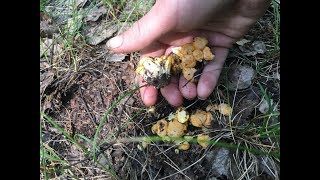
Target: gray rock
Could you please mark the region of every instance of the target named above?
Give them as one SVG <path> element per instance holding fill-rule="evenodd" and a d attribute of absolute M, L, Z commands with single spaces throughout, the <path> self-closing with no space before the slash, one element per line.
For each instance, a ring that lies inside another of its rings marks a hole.
<path fill-rule="evenodd" d="M 229 90 L 234 90 L 239 89 L 237 90 L 245 89 L 251 86 L 253 78 L 254 78 L 255 74 L 255 72 L 253 68 L 249 66 L 245 65 L 241 65 L 235 64 L 237 65 L 232 65 L 230 70 L 228 73 L 228 86 Z"/>
<path fill-rule="evenodd" d="M 269 105 L 266 99 L 263 99 L 259 107 L 259 111 L 264 114 L 266 114 L 267 113 L 269 109 Z M 270 100 L 271 102 L 270 101 L 272 107 L 273 102 L 272 99 Z"/>
<path fill-rule="evenodd" d="M 264 54 L 266 51 L 267 50 L 264 42 L 262 41 L 254 41 L 252 44 L 254 51 L 261 54 Z"/>
<path fill-rule="evenodd" d="M 214 176 L 216 177 L 225 176 L 229 179 L 230 177 L 229 166 L 230 168 L 230 153 L 229 149 L 225 148 L 217 148 L 217 149 L 211 152 L 208 152 L 205 158 L 210 164 L 211 162 L 211 170 Z"/>
<path fill-rule="evenodd" d="M 248 56 L 254 56 L 258 54 L 264 54 L 267 50 L 265 43 L 262 41 L 257 40 L 252 43 L 249 44 L 248 41 L 246 41 L 242 39 L 243 40 L 241 40 L 235 43 L 239 45 L 239 48 L 243 55 Z"/>
<path fill-rule="evenodd" d="M 277 180 L 281 178 L 279 178 L 280 167 L 275 164 L 269 157 L 265 156 L 260 156 L 258 157 L 259 163 L 259 167 L 260 171 L 264 172 L 270 176 L 271 177 Z"/>
<path fill-rule="evenodd" d="M 231 95 L 231 99 L 234 99 L 235 97 L 235 105 L 233 110 L 234 118 L 233 122 L 238 125 L 243 125 L 247 123 L 248 121 L 248 117 L 256 110 L 261 98 L 261 93 L 259 89 L 259 88 L 252 86 L 253 87 L 249 88 L 248 89 L 241 92 L 237 92 L 237 94 L 233 95 Z"/>

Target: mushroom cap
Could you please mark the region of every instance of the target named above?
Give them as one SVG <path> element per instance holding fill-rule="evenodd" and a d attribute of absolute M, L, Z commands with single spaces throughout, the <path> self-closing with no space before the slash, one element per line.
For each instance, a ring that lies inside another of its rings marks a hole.
<path fill-rule="evenodd" d="M 220 113 L 226 116 L 230 116 L 232 113 L 232 109 L 228 104 L 222 103 L 218 105 L 218 109 Z"/>
<path fill-rule="evenodd" d="M 200 110 L 196 110 L 196 112 L 190 116 L 190 121 L 193 126 L 198 127 L 203 127 L 210 128 L 211 126 L 211 122 L 213 119 L 213 117 L 211 113 L 206 111 Z"/>
<path fill-rule="evenodd" d="M 207 45 L 208 44 L 208 40 L 206 38 L 200 37 L 195 37 L 193 41 L 193 45 L 195 49 L 203 50 Z"/>
<path fill-rule="evenodd" d="M 177 120 L 181 123 L 184 123 L 188 121 L 189 119 L 189 115 L 187 111 L 183 108 L 179 108 L 179 110 L 178 108 L 176 112 L 176 116 Z"/>
<path fill-rule="evenodd" d="M 187 150 L 191 147 L 190 146 L 189 142 L 185 142 L 187 141 L 184 142 L 178 146 L 178 149 L 181 150 Z"/>
<path fill-rule="evenodd" d="M 207 140 L 208 142 L 210 137 L 207 135 L 206 135 L 201 134 L 197 136 L 197 140 L 198 144 L 204 148 L 206 148 L 209 144 L 210 143 L 206 142 Z"/>
<path fill-rule="evenodd" d="M 157 121 L 157 123 L 152 126 L 151 130 L 153 134 L 157 134 L 158 136 L 163 137 L 167 135 L 168 126 L 168 122 L 164 119 L 160 119 L 162 120 Z"/>
<path fill-rule="evenodd" d="M 168 123 L 167 134 L 170 137 L 180 137 L 184 135 L 185 135 L 187 129 L 187 125 L 179 122 L 178 120 L 174 119 L 175 120 L 171 121 Z"/>

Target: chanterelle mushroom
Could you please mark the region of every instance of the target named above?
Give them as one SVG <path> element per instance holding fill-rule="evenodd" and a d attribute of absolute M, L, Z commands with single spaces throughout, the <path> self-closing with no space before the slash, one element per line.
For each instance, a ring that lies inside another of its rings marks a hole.
<path fill-rule="evenodd" d="M 184 142 L 178 146 L 178 149 L 181 150 L 187 150 L 191 147 L 190 146 L 189 142 Z"/>
<path fill-rule="evenodd" d="M 152 133 L 156 134 L 161 137 L 163 137 L 167 135 L 168 126 L 168 122 L 164 119 L 160 119 L 162 120 L 157 121 L 157 123 L 153 125 L 151 131 L 152 129 Z"/>
<path fill-rule="evenodd" d="M 209 145 L 208 140 L 209 142 L 209 137 L 210 136 L 201 134 L 197 136 L 197 140 L 198 144 L 202 146 L 204 148 L 205 148 Z"/>
<path fill-rule="evenodd" d="M 185 135 L 187 129 L 187 125 L 179 122 L 178 120 L 174 119 L 174 120 L 169 122 L 168 124 L 167 135 L 170 137 L 180 137 L 184 135 Z"/>
<path fill-rule="evenodd" d="M 207 45 L 209 40 L 201 37 L 195 37 L 192 43 L 188 43 L 180 47 L 172 48 L 172 52 L 167 56 L 155 57 L 156 58 L 148 57 L 144 57 L 140 59 L 136 72 L 139 75 L 148 83 L 158 88 L 164 87 L 165 85 L 169 84 L 171 75 L 173 74 L 175 75 L 182 71 L 183 76 L 188 80 L 193 80 L 194 75 L 197 71 L 196 66 L 197 62 L 201 62 L 204 60 L 209 61 L 214 59 L 214 55 L 211 50 Z"/>
<path fill-rule="evenodd" d="M 232 109 L 228 104 L 222 103 L 218 105 L 216 104 L 212 105 L 208 105 L 206 108 L 207 111 L 213 111 L 217 110 L 222 114 L 226 116 L 230 116 L 232 113 Z"/>
<path fill-rule="evenodd" d="M 210 128 L 211 126 L 211 122 L 213 119 L 213 117 L 211 113 L 206 111 L 200 110 L 196 110 L 196 112 L 190 116 L 190 122 L 193 126 L 197 127 L 201 127 Z"/>

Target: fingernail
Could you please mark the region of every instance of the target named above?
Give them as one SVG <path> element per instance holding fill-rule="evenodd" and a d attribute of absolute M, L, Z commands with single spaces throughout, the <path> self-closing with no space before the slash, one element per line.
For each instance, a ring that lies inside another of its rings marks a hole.
<path fill-rule="evenodd" d="M 106 44 L 107 48 L 109 49 L 113 49 L 117 48 L 121 46 L 123 42 L 123 40 L 122 36 L 118 36 L 111 38 Z"/>
<path fill-rule="evenodd" d="M 195 98 L 191 98 L 183 97 L 188 100 L 193 100 Z"/>
<path fill-rule="evenodd" d="M 198 99 L 202 100 L 206 100 L 206 98 L 198 97 Z"/>

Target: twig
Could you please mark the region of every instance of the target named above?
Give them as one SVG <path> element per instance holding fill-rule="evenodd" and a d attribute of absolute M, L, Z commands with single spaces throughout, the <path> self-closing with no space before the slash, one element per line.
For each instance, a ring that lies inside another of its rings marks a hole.
<path fill-rule="evenodd" d="M 175 175 L 176 174 L 180 173 L 188 169 L 196 164 L 202 160 L 205 156 L 204 154 L 202 157 L 197 160 L 197 161 L 185 168 L 177 172 L 167 176 L 160 179 L 158 180 L 162 180 L 170 177 Z"/>
<path fill-rule="evenodd" d="M 102 54 L 95 58 L 93 58 L 95 59 L 91 61 L 84 65 L 79 67 L 79 71 L 80 70 L 86 67 L 95 62 L 108 53 L 104 52 Z"/>
<path fill-rule="evenodd" d="M 83 93 L 80 86 L 79 85 L 79 90 L 81 98 L 80 96 L 80 98 L 82 102 L 85 106 L 85 108 L 90 117 L 90 118 L 95 125 L 96 126 L 98 126 L 98 124 L 96 120 L 95 116 L 92 115 L 91 111 L 90 111 L 88 106 L 87 103 L 84 98 Z"/>

